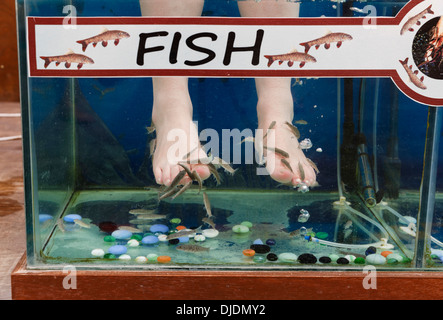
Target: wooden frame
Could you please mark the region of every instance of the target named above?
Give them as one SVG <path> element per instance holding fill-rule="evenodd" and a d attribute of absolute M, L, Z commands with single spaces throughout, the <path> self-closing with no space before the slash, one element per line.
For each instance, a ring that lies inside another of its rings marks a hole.
<path fill-rule="evenodd" d="M 310 300 L 314 299 L 343 300 L 367 300 L 380 299 L 384 300 L 403 299 L 415 300 L 420 299 L 443 299 L 443 273 L 434 271 L 416 272 L 390 272 L 376 271 L 376 282 L 371 284 L 372 289 L 365 289 L 362 282 L 368 273 L 352 271 L 179 271 L 175 270 L 169 271 L 76 270 L 76 289 L 64 289 L 63 282 L 68 273 L 62 271 L 38 270 L 27 270 L 25 254 L 17 265 L 11 276 L 12 298 L 23 300 L 35 299 L 40 300 L 93 300 L 103 299 L 108 300 Z"/>

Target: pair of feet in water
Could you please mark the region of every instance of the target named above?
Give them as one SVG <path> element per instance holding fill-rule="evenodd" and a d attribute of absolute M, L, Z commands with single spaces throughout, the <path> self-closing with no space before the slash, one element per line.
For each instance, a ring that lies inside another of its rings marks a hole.
<path fill-rule="evenodd" d="M 200 176 L 202 180 L 207 179 L 211 174 L 208 164 L 197 163 L 196 159 L 207 159 L 208 156 L 201 146 L 196 126 L 192 124 L 192 105 L 189 95 L 157 94 L 154 99 L 152 119 L 156 132 L 156 146 L 153 155 L 153 171 L 157 184 L 169 186 L 183 168 L 178 163 L 186 160 L 188 154 L 191 163 L 185 164 L 192 171 L 196 171 Z M 271 178 L 283 184 L 296 186 L 303 183 L 309 186 L 316 186 L 316 172 L 300 147 L 298 140 L 290 126 L 292 122 L 292 110 L 293 106 L 291 97 L 290 104 L 287 108 L 288 112 L 284 112 L 285 108 L 278 107 L 279 100 L 273 99 L 271 104 L 259 99 L 257 108 L 258 118 L 258 128 L 263 134 L 263 140 L 255 140 L 255 148 L 262 151 L 266 161 L 266 168 Z M 179 184 L 185 184 L 191 180 L 186 174 Z"/>

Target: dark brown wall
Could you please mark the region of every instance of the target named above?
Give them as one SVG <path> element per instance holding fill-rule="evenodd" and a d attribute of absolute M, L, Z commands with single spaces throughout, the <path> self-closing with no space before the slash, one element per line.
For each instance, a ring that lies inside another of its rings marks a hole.
<path fill-rule="evenodd" d="M 15 0 L 0 0 L 0 32 L 1 36 L 0 47 L 0 101 L 19 101 L 19 90 L 18 67 L 16 24 Z"/>

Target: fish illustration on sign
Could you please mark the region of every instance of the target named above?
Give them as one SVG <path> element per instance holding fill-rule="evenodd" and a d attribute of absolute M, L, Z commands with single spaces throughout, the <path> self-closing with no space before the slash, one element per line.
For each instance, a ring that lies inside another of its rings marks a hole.
<path fill-rule="evenodd" d="M 434 13 L 431 8 L 432 8 L 432 4 L 424 10 L 423 11 L 407 20 L 405 24 L 403 26 L 400 32 L 401 35 L 405 34 L 408 31 L 412 32 L 414 31 L 413 26 L 417 25 L 417 26 L 421 25 L 421 24 L 420 20 L 426 18 L 426 14 L 434 14 Z"/>
<path fill-rule="evenodd" d="M 291 68 L 295 61 L 296 62 L 300 62 L 299 66 L 300 66 L 301 69 L 306 63 L 307 62 L 313 62 L 313 63 L 317 62 L 316 58 L 306 53 L 301 53 L 294 49 L 294 50 L 290 52 L 285 54 L 271 55 L 265 55 L 264 57 L 268 59 L 268 63 L 267 66 L 270 67 L 273 63 L 274 61 L 278 61 L 280 66 L 283 62 L 287 61 L 288 62 L 288 66 Z"/>
<path fill-rule="evenodd" d="M 411 82 L 416 86 L 421 89 L 426 90 L 427 88 L 425 84 L 423 83 L 424 79 L 424 77 L 423 75 L 420 79 L 418 76 L 418 70 L 414 71 L 412 71 L 412 65 L 408 66 L 408 62 L 409 58 L 406 58 L 404 61 L 400 60 L 399 61 L 402 65 L 406 71 L 409 77 Z"/>
<path fill-rule="evenodd" d="M 114 41 L 114 45 L 116 46 L 120 43 L 120 39 L 128 38 L 130 37 L 129 33 L 123 31 L 117 30 L 109 30 L 105 28 L 104 28 L 102 32 L 99 34 L 89 38 L 82 40 L 77 41 L 77 43 L 81 44 L 83 52 L 85 52 L 89 44 L 92 44 L 95 48 L 97 44 L 101 42 L 103 47 L 105 47 L 108 45 L 108 41 Z"/>
<path fill-rule="evenodd" d="M 82 68 L 84 64 L 94 64 L 94 60 L 84 55 L 75 53 L 71 50 L 69 50 L 65 55 L 51 56 L 41 56 L 39 57 L 45 61 L 45 63 L 44 67 L 46 68 L 53 62 L 55 62 L 56 66 L 60 66 L 60 63 L 65 63 L 65 68 L 70 68 L 72 63 L 77 63 L 77 69 L 81 69 Z"/>
<path fill-rule="evenodd" d="M 317 50 L 322 44 L 327 49 L 329 49 L 331 44 L 336 42 L 337 44 L 337 48 L 341 47 L 343 42 L 353 40 L 353 38 L 351 35 L 344 33 L 333 33 L 329 32 L 324 36 L 307 42 L 301 43 L 300 44 L 300 45 L 305 47 L 305 51 L 306 55 L 309 52 L 310 48 L 314 46 Z"/>

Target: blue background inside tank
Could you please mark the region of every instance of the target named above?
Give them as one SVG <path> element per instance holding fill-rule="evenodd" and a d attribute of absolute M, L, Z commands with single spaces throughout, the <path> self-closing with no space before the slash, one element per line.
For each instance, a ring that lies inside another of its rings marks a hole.
<path fill-rule="evenodd" d="M 150 118 L 152 103 L 151 80 L 147 78 L 143 79 L 79 79 L 82 91 L 92 108 L 101 118 L 128 153 L 135 173 L 142 162 L 146 144 L 145 126 L 150 124 Z M 302 137 L 309 137 L 314 143 L 314 147 L 306 153 L 321 167 L 320 184 L 329 187 L 334 187 L 336 183 L 336 136 L 337 126 L 336 103 L 337 97 L 335 92 L 337 84 L 337 79 L 323 79 L 319 80 L 305 80 L 305 85 L 292 87 L 295 100 L 295 118 L 307 120 L 310 126 L 300 126 Z M 247 128 L 253 129 L 257 127 L 256 109 L 256 93 L 253 79 L 234 78 L 223 81 L 219 79 L 190 79 L 190 94 L 194 101 L 194 119 L 199 121 L 199 129 L 212 128 L 217 130 L 238 128 L 240 130 Z M 426 106 L 415 103 L 400 93 L 399 128 L 399 147 L 402 164 L 402 187 L 415 189 L 419 187 L 425 137 L 427 112 Z M 73 1 L 79 16 L 140 16 L 138 0 L 126 0 L 124 1 L 77 1 Z M 378 153 L 384 155 L 387 140 L 391 83 L 391 79 L 381 79 L 378 119 L 378 141 L 381 141 Z M 239 16 L 236 1 L 206 1 L 202 15 L 227 16 Z M 39 16 L 60 16 L 63 6 L 46 1 L 37 5 L 29 4 L 27 14 Z M 301 16 L 336 16 L 336 10 L 331 3 L 301 6 Z M 43 95 L 34 95 L 32 99 L 44 99 L 48 108 L 47 113 L 62 97 L 62 91 L 51 90 Z M 369 79 L 367 87 L 367 105 L 371 105 L 375 80 Z M 357 110 L 358 98 L 359 78 L 354 83 L 354 105 Z M 33 79 L 33 86 L 46 85 L 52 80 L 44 79 Z M 40 110 L 38 116 L 33 119 L 36 126 L 45 116 L 44 110 Z M 367 126 L 371 126 L 372 115 L 366 114 Z M 440 147 L 440 169 L 443 162 L 443 147 Z M 317 153 L 313 150 L 317 147 L 323 147 L 323 153 Z M 114 86 L 116 90 L 101 94 Z M 371 146 L 371 137 L 368 137 L 368 145 Z M 408 177 L 408 171 L 414 174 Z M 443 186 L 440 181 L 438 188 Z M 53 105 L 46 102 L 53 101 Z"/>

